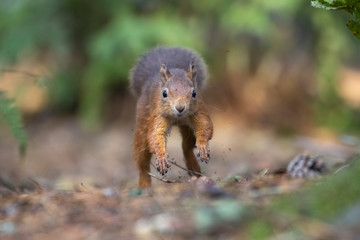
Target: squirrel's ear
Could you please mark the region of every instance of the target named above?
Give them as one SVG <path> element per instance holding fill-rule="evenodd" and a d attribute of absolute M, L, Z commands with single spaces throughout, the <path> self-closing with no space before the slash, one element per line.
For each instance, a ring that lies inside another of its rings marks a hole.
<path fill-rule="evenodd" d="M 193 83 L 196 88 L 196 69 L 193 63 L 193 62 L 189 65 L 189 69 L 187 73 L 186 72 L 186 77 L 190 79 Z"/>
<path fill-rule="evenodd" d="M 168 81 L 172 76 L 168 69 L 167 68 L 165 64 L 162 64 L 160 70 L 160 76 L 166 80 L 164 81 Z"/>

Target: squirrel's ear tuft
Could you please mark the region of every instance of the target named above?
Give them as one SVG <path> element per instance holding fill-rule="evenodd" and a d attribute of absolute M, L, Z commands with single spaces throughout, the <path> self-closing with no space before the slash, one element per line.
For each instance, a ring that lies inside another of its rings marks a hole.
<path fill-rule="evenodd" d="M 196 86 L 196 69 L 194 64 L 193 63 L 192 61 L 189 66 L 188 72 L 186 73 L 186 77 L 190 79 L 193 83 L 195 88 Z"/>
<path fill-rule="evenodd" d="M 171 73 L 170 73 L 165 64 L 162 64 L 160 70 L 160 76 L 167 81 L 172 77 Z"/>

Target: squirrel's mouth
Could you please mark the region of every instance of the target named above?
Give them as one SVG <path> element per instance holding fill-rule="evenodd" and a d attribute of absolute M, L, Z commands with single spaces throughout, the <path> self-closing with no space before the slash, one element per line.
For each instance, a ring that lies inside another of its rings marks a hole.
<path fill-rule="evenodd" d="M 181 112 L 175 111 L 173 115 L 177 118 L 183 118 L 188 116 L 189 115 L 189 111 L 187 110 L 185 110 Z"/>
<path fill-rule="evenodd" d="M 188 115 L 188 107 L 185 105 L 179 105 L 181 104 L 173 106 L 173 115 L 174 115 L 178 118 L 182 118 Z"/>
<path fill-rule="evenodd" d="M 182 118 L 187 116 L 187 112 L 183 112 L 179 113 L 178 112 L 175 114 L 177 118 Z"/>

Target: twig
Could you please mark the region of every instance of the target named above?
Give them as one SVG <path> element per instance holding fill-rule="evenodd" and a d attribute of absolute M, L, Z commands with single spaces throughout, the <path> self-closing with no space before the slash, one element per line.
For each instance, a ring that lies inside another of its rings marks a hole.
<path fill-rule="evenodd" d="M 169 163 L 173 164 L 173 165 L 178 167 L 179 168 L 192 174 L 203 176 L 205 176 L 204 174 L 187 169 L 176 163 L 176 161 L 170 161 L 169 159 Z M 154 178 L 163 182 L 170 183 L 180 183 L 183 181 L 173 180 L 169 180 L 164 178 L 160 178 L 155 175 L 151 174 L 153 173 L 148 172 L 149 175 Z M 152 162 L 151 164 L 154 169 L 156 169 L 156 168 Z"/>
<path fill-rule="evenodd" d="M 182 181 L 173 180 L 169 180 L 164 178 L 160 178 L 153 174 L 149 172 L 148 171 L 149 176 L 150 176 L 160 181 L 167 183 L 179 183 Z"/>
<path fill-rule="evenodd" d="M 37 181 L 30 177 L 28 177 L 29 181 L 33 183 L 35 187 L 38 192 L 39 193 L 45 192 L 44 191 L 43 187 L 41 187 L 41 186 Z"/>
<path fill-rule="evenodd" d="M 349 167 L 349 164 L 345 164 L 347 165 L 344 165 L 338 168 L 334 173 L 335 174 L 336 174 L 345 168 Z"/>
<path fill-rule="evenodd" d="M 177 164 L 176 161 L 169 161 L 170 163 L 174 165 L 183 170 L 193 174 L 198 175 L 205 176 L 204 174 L 190 170 L 185 168 L 180 165 Z"/>

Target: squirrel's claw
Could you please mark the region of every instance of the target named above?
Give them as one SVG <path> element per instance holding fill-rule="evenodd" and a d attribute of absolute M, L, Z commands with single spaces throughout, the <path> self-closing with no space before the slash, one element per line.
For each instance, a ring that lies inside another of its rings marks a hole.
<path fill-rule="evenodd" d="M 208 145 L 206 144 L 197 144 L 197 156 L 201 161 L 206 163 L 207 164 L 210 158 L 210 149 Z"/>
<path fill-rule="evenodd" d="M 168 171 L 168 170 L 170 167 L 169 163 L 168 162 L 168 158 L 169 157 L 166 156 L 162 157 L 156 158 L 156 167 L 157 171 L 159 171 L 161 175 L 165 175 Z"/>

